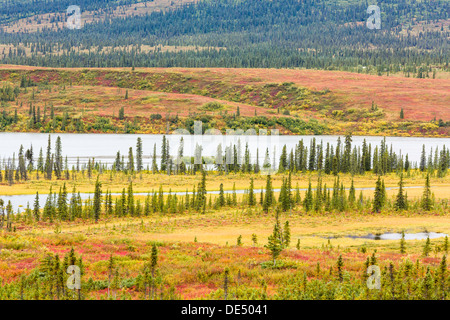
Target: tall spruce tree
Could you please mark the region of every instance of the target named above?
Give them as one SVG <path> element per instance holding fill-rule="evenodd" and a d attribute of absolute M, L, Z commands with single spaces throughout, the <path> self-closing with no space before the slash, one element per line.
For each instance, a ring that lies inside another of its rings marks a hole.
<path fill-rule="evenodd" d="M 220 184 L 219 192 L 218 203 L 219 207 L 223 207 L 225 204 L 225 198 L 224 194 L 223 183 Z"/>
<path fill-rule="evenodd" d="M 156 152 L 156 144 L 155 142 L 154 146 L 152 158 L 152 173 L 154 174 L 158 173 L 158 169 L 156 157 L 157 157 Z"/>
<path fill-rule="evenodd" d="M 343 280 L 343 264 L 344 266 L 342 255 L 339 255 L 338 260 L 336 265 L 337 267 L 338 275 L 338 279 L 341 283 Z"/>
<path fill-rule="evenodd" d="M 61 138 L 58 136 L 56 140 L 55 147 L 55 161 L 54 166 L 55 170 L 55 174 L 58 179 L 60 180 L 63 169 L 63 162 L 62 147 Z"/>
<path fill-rule="evenodd" d="M 430 174 L 427 174 L 423 196 L 421 201 L 421 205 L 422 209 L 426 211 L 430 211 L 431 210 L 433 206 L 433 202 L 431 196 L 430 178 Z"/>
<path fill-rule="evenodd" d="M 426 167 L 426 156 L 425 145 L 423 145 L 420 161 L 420 165 L 419 167 L 421 172 L 425 171 Z"/>
<path fill-rule="evenodd" d="M 97 223 L 100 217 L 101 209 L 102 193 L 101 188 L 101 184 L 99 181 L 99 177 L 97 177 L 97 180 L 95 184 L 94 198 L 93 203 L 93 207 L 95 223 L 96 221 Z"/>
<path fill-rule="evenodd" d="M 405 234 L 403 230 L 401 234 L 400 247 L 400 252 L 401 254 L 405 254 L 406 252 L 406 247 Z"/>
<path fill-rule="evenodd" d="M 39 198 L 39 194 L 40 193 L 36 192 L 36 195 L 34 203 L 33 211 L 34 219 L 37 221 L 41 220 L 40 219 L 40 211 Z"/>
<path fill-rule="evenodd" d="M 137 172 L 141 172 L 143 169 L 143 155 L 142 144 L 142 140 L 139 136 L 137 139 L 136 152 L 136 170 Z"/>
<path fill-rule="evenodd" d="M 427 257 L 431 251 L 431 244 L 429 236 L 428 236 L 423 249 L 423 256 Z"/>
<path fill-rule="evenodd" d="M 254 181 L 253 176 L 250 180 L 249 195 L 248 202 L 249 206 L 253 206 L 256 205 L 256 199 L 254 191 Z"/>
<path fill-rule="evenodd" d="M 47 150 L 46 154 L 45 163 L 45 178 L 51 181 L 53 168 L 51 149 L 51 138 L 49 134 L 48 141 Z"/>
<path fill-rule="evenodd" d="M 403 210 L 407 209 L 407 205 L 405 196 L 403 193 L 403 189 L 404 185 L 403 180 L 403 174 L 401 174 L 400 177 L 399 186 L 399 190 L 396 198 L 395 205 L 396 210 Z"/>
<path fill-rule="evenodd" d="M 309 180 L 309 184 L 308 189 L 306 193 L 305 197 L 303 201 L 303 205 L 306 212 L 309 212 L 313 207 L 313 194 L 312 189 L 311 180 Z"/>
<path fill-rule="evenodd" d="M 283 250 L 284 246 L 284 244 L 281 239 L 282 239 L 282 233 L 278 217 L 278 215 L 276 215 L 276 220 L 272 234 L 268 237 L 268 244 L 264 247 L 271 251 L 271 253 L 273 261 L 273 265 L 275 268 L 276 264 L 276 260 Z"/>
<path fill-rule="evenodd" d="M 271 175 L 267 175 L 266 186 L 265 190 L 265 195 L 263 203 L 263 211 L 266 213 L 268 213 L 269 209 L 272 205 L 274 201 L 273 198 L 274 196 L 272 188 Z"/>
<path fill-rule="evenodd" d="M 381 210 L 384 206 L 385 201 L 381 177 L 379 176 L 377 181 L 374 195 L 373 206 L 373 211 L 377 213 L 381 211 Z"/>

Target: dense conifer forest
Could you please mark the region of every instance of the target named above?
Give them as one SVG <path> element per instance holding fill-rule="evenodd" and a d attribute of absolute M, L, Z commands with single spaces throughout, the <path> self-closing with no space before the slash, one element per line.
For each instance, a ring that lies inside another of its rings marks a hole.
<path fill-rule="evenodd" d="M 179 67 L 310 68 L 379 73 L 402 72 L 415 76 L 432 68 L 447 70 L 449 53 L 448 43 L 449 25 L 442 22 L 448 20 L 449 8 L 448 1 L 387 0 L 380 3 L 382 27 L 379 31 L 366 28 L 368 2 L 364 1 L 287 0 L 283 1 L 255 0 L 238 1 L 232 0 L 202 1 L 195 4 L 186 4 L 173 10 L 117 18 L 111 14 L 110 18 L 85 25 L 79 30 L 61 29 L 57 30 L 45 29 L 38 33 L 0 32 L 0 43 L 13 46 L 3 52 L 2 63 L 58 67 Z M 36 14 L 60 12 L 68 8 L 68 1 L 25 1 L 20 5 L 6 5 L 1 8 L 0 15 L 4 23 Z M 111 10 L 118 6 L 130 6 L 134 1 L 81 1 L 79 5 L 82 11 Z M 159 46 L 192 47 L 197 49 L 176 52 L 160 50 L 147 52 L 145 46 Z M 422 23 L 434 25 L 433 29 L 425 29 Z M 109 46 L 113 51 L 102 51 Z"/>

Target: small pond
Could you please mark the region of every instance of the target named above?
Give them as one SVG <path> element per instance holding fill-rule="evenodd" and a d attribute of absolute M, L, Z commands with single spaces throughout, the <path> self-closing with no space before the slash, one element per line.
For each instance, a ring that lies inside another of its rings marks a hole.
<path fill-rule="evenodd" d="M 360 239 L 383 240 L 400 240 L 403 234 L 399 233 L 384 233 L 382 234 L 370 234 L 363 236 L 355 236 L 351 235 L 345 236 L 355 239 Z M 448 236 L 448 235 L 444 233 L 428 232 L 422 232 L 418 233 L 405 233 L 405 240 L 423 240 L 428 238 L 433 239 Z"/>

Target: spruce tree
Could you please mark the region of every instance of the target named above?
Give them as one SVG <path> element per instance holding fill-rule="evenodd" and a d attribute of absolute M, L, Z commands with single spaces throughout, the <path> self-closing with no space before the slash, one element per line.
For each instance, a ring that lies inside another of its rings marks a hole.
<path fill-rule="evenodd" d="M 384 205 L 384 197 L 381 179 L 381 177 L 379 176 L 377 181 L 374 195 L 373 206 L 373 212 L 377 212 L 376 213 L 380 212 Z"/>
<path fill-rule="evenodd" d="M 426 156 L 425 145 L 423 145 L 421 156 L 420 165 L 420 171 L 425 171 L 426 167 Z"/>
<path fill-rule="evenodd" d="M 225 269 L 224 278 L 224 300 L 227 300 L 228 290 L 228 283 L 229 269 L 227 268 Z"/>
<path fill-rule="evenodd" d="M 206 186 L 206 170 L 202 170 L 202 176 L 201 181 L 198 185 L 197 195 L 196 204 L 196 210 L 198 211 L 203 208 L 206 204 L 206 193 L 207 195 Z"/>
<path fill-rule="evenodd" d="M 400 252 L 401 254 L 405 254 L 406 252 L 406 247 L 405 234 L 403 230 L 401 234 L 400 247 Z"/>
<path fill-rule="evenodd" d="M 308 189 L 306 193 L 305 197 L 303 201 L 303 205 L 306 212 L 310 212 L 308 211 L 312 210 L 313 204 L 313 193 L 312 191 L 311 180 L 309 180 L 309 184 Z"/>
<path fill-rule="evenodd" d="M 291 241 L 291 237 L 289 221 L 286 221 L 284 226 L 283 233 L 284 247 L 287 248 L 289 247 Z"/>
<path fill-rule="evenodd" d="M 158 173 L 158 168 L 156 158 L 156 144 L 155 142 L 154 146 L 152 158 L 152 173 L 154 174 Z"/>
<path fill-rule="evenodd" d="M 407 209 L 407 206 L 406 199 L 403 193 L 403 174 L 401 174 L 399 184 L 399 190 L 396 198 L 395 205 L 394 205 L 396 210 L 403 210 Z"/>
<path fill-rule="evenodd" d="M 439 283 L 442 300 L 446 300 L 445 299 L 447 295 L 447 276 L 446 278 L 447 272 L 447 268 L 446 255 L 444 254 L 440 263 L 439 268 Z"/>
<path fill-rule="evenodd" d="M 294 202 L 295 204 L 299 204 L 301 203 L 301 199 L 300 190 L 298 184 L 297 182 L 295 192 Z"/>
<path fill-rule="evenodd" d="M 377 259 L 375 253 L 376 252 L 373 252 L 371 257 L 370 260 L 370 264 L 372 265 L 376 265 L 377 263 Z"/>
<path fill-rule="evenodd" d="M 184 140 L 182 136 L 180 139 L 179 149 L 178 150 L 177 161 L 176 166 L 177 164 L 177 173 L 180 174 L 185 174 L 186 172 L 186 167 L 185 163 L 183 159 L 184 155 Z"/>
<path fill-rule="evenodd" d="M 354 185 L 354 181 L 352 177 L 352 179 L 351 186 L 349 192 L 348 201 L 351 206 L 353 206 L 355 204 L 356 198 L 356 194 Z"/>
<path fill-rule="evenodd" d="M 67 194 L 66 185 L 64 182 L 62 190 L 60 187 L 57 204 L 57 212 L 60 220 L 67 220 L 68 216 L 67 198 Z"/>
<path fill-rule="evenodd" d="M 158 250 L 155 243 L 152 244 L 151 257 L 151 261 L 152 275 L 154 275 L 154 271 L 157 265 L 158 261 Z"/>
<path fill-rule="evenodd" d="M 264 247 L 271 251 L 271 253 L 273 261 L 273 265 L 275 268 L 276 264 L 276 260 L 277 258 L 281 253 L 284 247 L 284 245 L 281 240 L 281 232 L 279 223 L 278 219 L 278 215 L 274 227 L 273 232 L 268 238 L 268 244 Z"/>
<path fill-rule="evenodd" d="M 337 263 L 338 279 L 341 283 L 343 280 L 343 271 L 342 269 L 344 264 L 343 262 L 342 255 L 339 255 L 339 257 Z"/>
<path fill-rule="evenodd" d="M 269 209 L 273 203 L 273 193 L 271 180 L 271 176 L 269 175 L 267 175 L 266 186 L 266 190 L 264 199 L 263 204 L 263 211 L 266 213 L 268 213 Z"/>
<path fill-rule="evenodd" d="M 256 205 L 256 198 L 254 192 L 254 181 L 253 176 L 250 180 L 249 194 L 249 198 L 248 202 L 249 206 L 253 206 Z"/>
<path fill-rule="evenodd" d="M 237 239 L 237 246 L 242 246 L 243 242 L 242 244 L 242 235 L 239 235 Z"/>
<path fill-rule="evenodd" d="M 137 172 L 141 172 L 143 168 L 143 157 L 142 144 L 142 140 L 139 136 L 137 139 L 136 152 L 136 170 Z"/>
<path fill-rule="evenodd" d="M 257 235 L 256 234 L 252 234 L 252 240 L 253 246 L 256 246 L 257 244 Z"/>
<path fill-rule="evenodd" d="M 220 189 L 219 193 L 218 202 L 219 207 L 223 207 L 225 204 L 225 198 L 224 194 L 223 183 L 220 184 Z"/>
<path fill-rule="evenodd" d="M 282 149 L 282 152 L 280 157 L 279 166 L 279 173 L 284 173 L 286 170 L 288 166 L 287 159 L 287 152 L 286 145 L 284 145 Z"/>
<path fill-rule="evenodd" d="M 134 173 L 135 169 L 134 159 L 133 152 L 133 148 L 131 147 L 129 148 L 128 159 L 128 164 L 127 169 L 130 174 Z"/>
<path fill-rule="evenodd" d="M 309 160 L 309 171 L 314 171 L 316 167 L 316 140 L 314 137 L 311 141 L 310 145 Z"/>
<path fill-rule="evenodd" d="M 101 197 L 102 199 L 101 183 L 99 182 L 99 178 L 98 176 L 95 185 L 94 199 L 93 206 L 95 222 L 99 222 L 98 221 L 100 217 L 101 209 Z"/>
<path fill-rule="evenodd" d="M 55 161 L 54 166 L 55 170 L 55 174 L 59 180 L 61 177 L 61 173 L 63 169 L 63 164 L 62 147 L 61 138 L 58 136 L 56 140 L 55 149 Z"/>
<path fill-rule="evenodd" d="M 279 200 L 278 201 L 283 212 L 286 212 L 289 208 L 289 204 L 286 187 L 286 182 L 284 178 L 283 179 L 282 184 L 279 196 Z"/>
<path fill-rule="evenodd" d="M 428 236 L 424 246 L 423 251 L 423 256 L 427 257 L 431 251 L 431 243 L 429 238 Z"/>
<path fill-rule="evenodd" d="M 422 295 L 425 300 L 431 300 L 432 298 L 434 283 L 433 277 L 430 271 L 430 267 L 428 265 L 424 280 L 423 281 L 422 288 L 423 292 Z"/>
<path fill-rule="evenodd" d="M 342 168 L 342 172 L 346 173 L 350 172 L 350 166 L 351 152 L 352 134 L 350 133 L 345 136 L 345 141 L 344 152 L 342 161 L 343 161 L 341 168 Z"/>
<path fill-rule="evenodd" d="M 160 166 L 161 172 L 166 172 L 167 168 L 167 157 L 168 159 L 167 150 L 167 140 L 165 135 L 164 135 L 162 140 L 161 153 L 161 164 Z"/>
<path fill-rule="evenodd" d="M 34 203 L 33 214 L 36 221 L 39 221 L 40 219 L 40 213 L 39 198 L 39 194 L 40 193 L 36 192 L 36 195 Z"/>
<path fill-rule="evenodd" d="M 45 178 L 49 180 L 51 180 L 52 177 L 53 165 L 51 150 L 51 138 L 49 134 L 48 141 L 47 150 L 46 154 L 45 163 Z"/>
<path fill-rule="evenodd" d="M 113 275 L 114 275 L 116 266 L 115 265 L 115 261 L 111 253 L 109 260 L 108 261 L 108 297 L 110 297 L 110 290 L 112 289 L 111 287 Z"/>
<path fill-rule="evenodd" d="M 430 174 L 428 173 L 426 178 L 425 187 L 423 194 L 421 205 L 422 209 L 426 211 L 430 211 L 432 209 L 433 205 L 433 203 L 431 197 L 430 177 Z"/>
<path fill-rule="evenodd" d="M 236 185 L 234 181 L 233 185 L 232 194 L 232 204 L 233 206 L 237 206 L 237 200 Z"/>

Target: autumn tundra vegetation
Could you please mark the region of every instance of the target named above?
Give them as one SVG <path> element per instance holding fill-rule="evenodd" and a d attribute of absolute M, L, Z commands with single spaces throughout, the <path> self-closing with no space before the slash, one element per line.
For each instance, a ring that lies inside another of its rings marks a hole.
<path fill-rule="evenodd" d="M 360 145 L 352 145 L 352 134 L 448 137 L 447 79 L 412 79 L 328 71 L 235 69 L 55 69 L 13 66 L 1 66 L 0 73 L 2 79 L 0 125 L 1 131 L 49 133 L 47 148 L 37 150 L 25 140 L 15 154 L 4 155 L 0 165 L 0 256 L 0 299 L 425 299 L 447 298 L 448 278 L 446 264 L 450 182 L 448 178 L 450 155 L 447 146 L 432 149 L 424 145 L 419 160 L 389 146 L 384 138 L 379 146 L 365 141 Z M 193 153 L 185 152 L 182 137 L 174 149 L 166 135 L 179 127 L 192 134 L 198 121 L 202 123 L 202 133 L 209 129 L 244 131 L 277 130 L 282 134 L 317 134 L 308 144 L 301 137 L 292 149 L 280 145 L 280 154 L 274 154 L 271 148 L 259 148 L 252 154 L 244 137 L 230 145 L 218 144 L 214 156 L 204 154 L 198 144 Z M 141 137 L 125 153 L 118 151 L 112 164 L 93 158 L 68 162 L 59 133 L 163 133 L 161 144 L 146 147 L 152 153 L 144 155 Z M 381 267 L 381 289 L 374 290 L 367 287 L 369 265 Z M 80 288 L 73 290 L 67 286 L 69 266 L 79 266 Z M 409 101 L 418 94 L 432 101 L 433 112 L 423 112 L 425 99 L 406 104 L 392 100 L 393 96 Z M 406 235 L 398 240 L 372 240 L 367 235 L 389 232 Z M 409 234 L 435 231 L 444 236 L 427 240 L 409 239 Z M 35 199 L 15 206 L 9 197 L 32 194 Z M 342 134 L 336 143 L 323 143 L 320 134 Z"/>
<path fill-rule="evenodd" d="M 450 152 L 447 141 L 450 136 L 449 0 L 385 0 L 380 2 L 313 0 L 15 0 L 0 3 L 0 300 L 442 300 L 449 299 L 450 276 L 447 264 L 450 228 Z M 213 129 L 217 136 L 235 132 L 233 143 L 215 143 L 212 152 L 200 143 L 191 145 L 184 138 L 209 134 Z M 84 153 L 84 141 L 112 134 L 101 142 L 108 150 L 99 156 Z M 270 137 L 279 133 L 281 143 L 267 147 L 254 142 L 247 134 Z M 401 143 L 417 137 L 420 150 L 416 155 Z M 137 134 L 125 148 L 108 139 L 126 139 Z M 76 136 L 74 145 L 66 144 L 65 137 Z M 183 135 L 171 135 L 181 129 Z"/>
<path fill-rule="evenodd" d="M 0 66 L 0 73 L 0 130 L 8 132 L 75 133 L 133 133 L 166 134 L 178 128 L 185 128 L 193 134 L 194 121 L 202 121 L 204 130 L 215 128 L 225 133 L 225 129 L 255 129 L 279 129 L 281 134 L 296 135 L 344 134 L 351 132 L 356 135 L 448 137 L 450 127 L 448 103 L 449 97 L 449 79 L 423 79 L 354 74 L 345 72 L 310 70 L 218 69 L 192 69 L 186 68 L 168 69 L 132 68 L 104 69 L 61 69 L 14 66 Z"/>
<path fill-rule="evenodd" d="M 447 297 L 449 281 L 447 267 L 448 237 L 420 240 L 405 240 L 405 232 L 436 227 L 436 223 L 445 222 L 449 212 L 448 187 L 449 150 L 444 148 L 428 154 L 424 147 L 420 162 L 413 162 L 389 149 L 384 139 L 379 147 L 364 143 L 361 149 L 352 146 L 352 137 L 349 133 L 342 142 L 326 146 L 313 139 L 308 147 L 302 140 L 290 151 L 284 146 L 275 167 L 269 150 L 261 151 L 261 156 L 251 157 L 247 145 L 217 146 L 217 155 L 212 159 L 202 156 L 200 147 L 192 157 L 184 157 L 182 138 L 175 157 L 164 135 L 160 151 L 154 146 L 151 162 L 144 167 L 141 138 L 130 149 L 126 158 L 118 153 L 115 161 L 109 165 L 93 159 L 69 167 L 64 159 L 61 138 L 52 146 L 50 136 L 47 148 L 36 156 L 35 151 L 21 147 L 17 159 L 4 160 L 1 170 L 1 190 L 24 194 L 38 189 L 34 202 L 14 209 L 10 201 L 0 201 L 2 299 L 187 299 L 192 298 L 225 299 L 442 299 Z M 384 225 L 389 226 L 402 235 L 401 239 L 380 244 L 362 237 Z M 81 271 L 81 289 L 72 291 L 66 287 L 69 265 L 78 265 Z M 367 268 L 374 265 L 381 267 L 381 290 L 372 290 L 367 287 Z M 419 183 L 422 188 L 408 189 L 408 185 Z M 438 231 L 448 231 L 450 227 L 446 222 Z M 44 202 L 39 194 L 48 194 Z"/>

